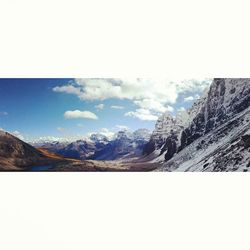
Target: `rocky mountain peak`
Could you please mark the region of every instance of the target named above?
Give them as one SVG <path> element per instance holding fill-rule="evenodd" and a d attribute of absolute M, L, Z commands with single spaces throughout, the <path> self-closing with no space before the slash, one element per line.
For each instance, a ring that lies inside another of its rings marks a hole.
<path fill-rule="evenodd" d="M 175 139 L 173 140 L 178 140 L 178 136 L 180 132 L 184 127 L 186 120 L 186 115 L 185 110 L 184 112 L 180 112 L 176 117 L 172 116 L 168 111 L 160 116 L 156 123 L 155 128 L 151 136 L 150 140 L 146 145 L 144 149 L 144 154 L 148 155 L 149 154 L 153 152 L 154 150 L 161 149 L 164 145 L 170 136 L 171 137 Z"/>
<path fill-rule="evenodd" d="M 151 131 L 147 129 L 137 129 L 139 130 L 135 130 L 133 133 L 133 136 L 135 140 L 142 140 L 149 141 L 151 135 Z"/>
<path fill-rule="evenodd" d="M 198 138 L 210 132 L 215 128 L 229 120 L 232 117 L 241 112 L 245 109 L 250 106 L 250 79 L 222 79 L 218 78 L 213 81 L 209 90 L 206 97 L 199 104 L 197 111 L 198 111 L 193 118 L 189 126 L 185 128 L 182 134 L 181 141 L 181 149 L 188 145 Z"/>

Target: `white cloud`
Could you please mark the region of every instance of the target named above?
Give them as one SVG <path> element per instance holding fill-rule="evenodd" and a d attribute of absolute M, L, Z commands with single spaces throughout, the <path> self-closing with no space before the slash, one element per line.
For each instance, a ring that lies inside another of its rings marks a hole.
<path fill-rule="evenodd" d="M 10 133 L 21 140 L 24 140 L 25 138 L 20 132 L 16 130 L 17 131 L 10 132 Z"/>
<path fill-rule="evenodd" d="M 56 137 L 52 136 L 42 136 L 44 137 L 39 137 L 38 139 L 31 141 L 36 143 L 41 142 L 52 142 L 57 141 L 61 142 L 65 141 L 65 138 Z"/>
<path fill-rule="evenodd" d="M 163 113 L 167 111 L 172 112 L 174 111 L 174 108 L 172 106 L 168 105 L 165 106 L 164 104 L 153 99 L 145 99 L 136 101 L 133 102 L 141 108 L 143 109 L 154 110 L 152 111 Z"/>
<path fill-rule="evenodd" d="M 109 138 L 112 138 L 114 136 L 114 132 L 113 132 L 106 128 L 102 128 L 99 133 Z"/>
<path fill-rule="evenodd" d="M 114 137 L 115 133 L 106 128 L 103 128 L 98 131 L 96 132 L 91 132 L 87 133 L 88 138 L 91 137 L 92 134 L 100 134 L 107 137 L 108 139 L 112 139 Z"/>
<path fill-rule="evenodd" d="M 74 87 L 76 86 L 70 85 L 66 85 L 64 86 L 57 86 L 53 88 L 53 91 L 58 92 L 70 94 L 74 94 L 78 96 L 82 95 L 81 94 L 81 89 L 79 88 Z"/>
<path fill-rule="evenodd" d="M 77 140 L 84 139 L 86 138 L 82 135 L 81 136 L 77 135 L 78 136 L 63 137 L 47 136 L 40 137 L 35 139 L 29 139 L 28 142 L 33 143 L 41 143 L 48 142 L 46 143 L 56 142 L 69 143 Z"/>
<path fill-rule="evenodd" d="M 113 105 L 111 106 L 110 107 L 110 108 L 115 109 L 124 109 L 124 107 L 122 106 Z"/>
<path fill-rule="evenodd" d="M 129 130 L 129 127 L 124 125 L 116 125 L 115 128 L 117 128 L 119 130 Z"/>
<path fill-rule="evenodd" d="M 201 97 L 197 94 L 194 96 L 188 96 L 184 98 L 185 103 L 186 102 L 190 102 L 195 100 Z"/>
<path fill-rule="evenodd" d="M 87 111 L 73 110 L 75 111 L 66 111 L 64 114 L 65 119 L 75 119 L 79 118 L 88 119 L 92 119 L 97 120 L 98 118 L 93 112 Z"/>
<path fill-rule="evenodd" d="M 125 116 L 136 118 L 137 118 L 144 121 L 154 121 L 158 119 L 158 116 L 155 115 L 150 112 L 149 110 L 145 109 L 136 109 L 136 111 L 132 111 L 125 113 Z"/>
<path fill-rule="evenodd" d="M 100 105 L 96 105 L 95 108 L 98 110 L 102 110 L 103 109 L 105 105 L 103 104 L 98 104 Z"/>
<path fill-rule="evenodd" d="M 163 113 L 166 111 L 171 111 L 171 105 L 175 103 L 180 93 L 191 92 L 201 92 L 210 85 L 212 79 L 197 79 L 185 80 L 175 79 L 171 80 L 167 79 L 126 79 L 110 79 L 75 79 L 74 83 L 63 86 L 58 86 L 52 89 L 54 91 L 77 95 L 82 101 L 89 100 L 104 100 L 112 98 L 119 99 L 127 99 L 133 101 L 138 107 L 138 109 L 147 109 L 151 111 Z M 121 109 L 122 106 L 111 106 L 111 108 Z"/>
<path fill-rule="evenodd" d="M 185 97 L 184 100 L 186 102 L 190 102 L 195 100 L 196 99 L 192 96 L 187 96 L 189 97 Z"/>

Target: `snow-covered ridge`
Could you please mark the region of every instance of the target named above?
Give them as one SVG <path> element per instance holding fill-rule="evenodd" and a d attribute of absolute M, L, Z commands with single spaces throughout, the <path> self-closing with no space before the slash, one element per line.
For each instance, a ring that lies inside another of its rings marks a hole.
<path fill-rule="evenodd" d="M 244 160 L 239 148 L 247 155 L 249 151 L 242 147 L 242 136 L 249 130 L 250 122 L 249 108 L 250 106 L 250 79 L 224 79 L 220 78 L 213 81 L 208 91 L 203 97 L 198 100 L 188 112 L 188 118 L 183 128 L 179 133 L 175 127 L 172 131 L 176 131 L 175 138 L 168 128 L 165 134 L 163 129 L 159 132 L 163 132 L 160 138 L 165 138 L 165 143 L 161 145 L 160 156 L 153 160 L 161 163 L 164 159 L 168 161 L 164 166 L 164 170 L 197 171 L 224 171 L 229 170 L 220 165 L 220 163 L 231 165 L 231 170 L 242 169 L 241 166 L 248 166 L 248 157 L 244 157 Z M 169 128 L 175 123 L 169 124 L 169 119 L 164 123 L 160 127 Z M 203 163 L 202 168 L 200 168 L 201 165 L 197 163 L 199 154 L 203 157 L 198 161 Z M 231 151 L 231 147 L 238 152 L 234 155 Z M 213 159 L 209 158 L 210 153 L 214 155 Z M 248 133 L 244 138 L 247 142 Z M 195 168 L 196 164 L 200 165 Z"/>
<path fill-rule="evenodd" d="M 231 118 L 241 112 L 245 109 L 249 107 L 250 103 L 250 79 L 214 79 L 212 84 L 205 99 L 200 105 L 199 110 L 195 116 L 189 126 L 186 127 L 182 133 L 181 140 L 181 148 L 183 148 L 191 143 L 198 138 L 206 134 L 214 129 L 218 126 L 226 122 Z"/>
<path fill-rule="evenodd" d="M 217 127 L 217 128 L 196 140 L 175 155 L 170 160 L 163 164 L 159 170 L 166 171 L 217 171 L 247 171 L 250 166 L 250 155 L 249 144 L 250 140 L 248 138 L 248 145 L 244 145 L 243 136 L 247 136 L 250 138 L 249 124 L 250 120 L 250 108 L 248 108 L 227 122 Z"/>
<path fill-rule="evenodd" d="M 116 133 L 112 138 L 108 137 L 101 133 L 92 133 L 89 137 L 71 141 L 39 141 L 31 144 L 34 145 L 32 146 L 45 148 L 52 152 L 71 158 L 86 159 L 100 159 L 104 160 L 117 159 L 126 155 L 130 154 L 134 156 L 138 156 L 142 154 L 143 147 L 149 140 L 151 133 L 148 129 L 139 129 L 133 132 L 128 130 L 123 130 Z"/>

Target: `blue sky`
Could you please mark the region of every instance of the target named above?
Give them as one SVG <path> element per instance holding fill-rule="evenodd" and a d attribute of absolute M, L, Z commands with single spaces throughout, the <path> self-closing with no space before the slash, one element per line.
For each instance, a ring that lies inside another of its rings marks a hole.
<path fill-rule="evenodd" d="M 143 128 L 153 129 L 157 118 L 164 112 L 168 111 L 174 115 L 181 108 L 188 108 L 202 93 L 206 87 L 210 84 L 211 80 L 207 79 L 178 80 L 152 79 L 0 79 L 0 127 L 19 136 L 23 139 L 27 140 L 31 140 L 42 137 L 52 136 L 56 138 L 75 137 L 81 137 L 93 132 L 101 132 L 111 134 L 117 131 L 124 126 L 132 130 Z"/>

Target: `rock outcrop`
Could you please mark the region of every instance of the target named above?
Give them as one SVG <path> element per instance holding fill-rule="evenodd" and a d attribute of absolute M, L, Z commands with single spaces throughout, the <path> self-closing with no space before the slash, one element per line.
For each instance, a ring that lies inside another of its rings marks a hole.
<path fill-rule="evenodd" d="M 184 124 L 184 128 L 179 131 L 179 126 L 175 129 L 176 133 L 168 132 L 161 136 L 166 139 L 159 153 L 165 155 L 165 162 L 161 169 L 167 171 L 248 171 L 250 158 L 249 141 L 250 131 L 249 133 L 250 123 L 250 79 L 214 79 L 208 91 L 202 98 L 198 100 L 188 112 L 189 117 L 186 124 Z M 169 126 L 169 122 L 164 122 L 162 126 Z M 160 161 L 163 158 L 158 156 Z"/>

